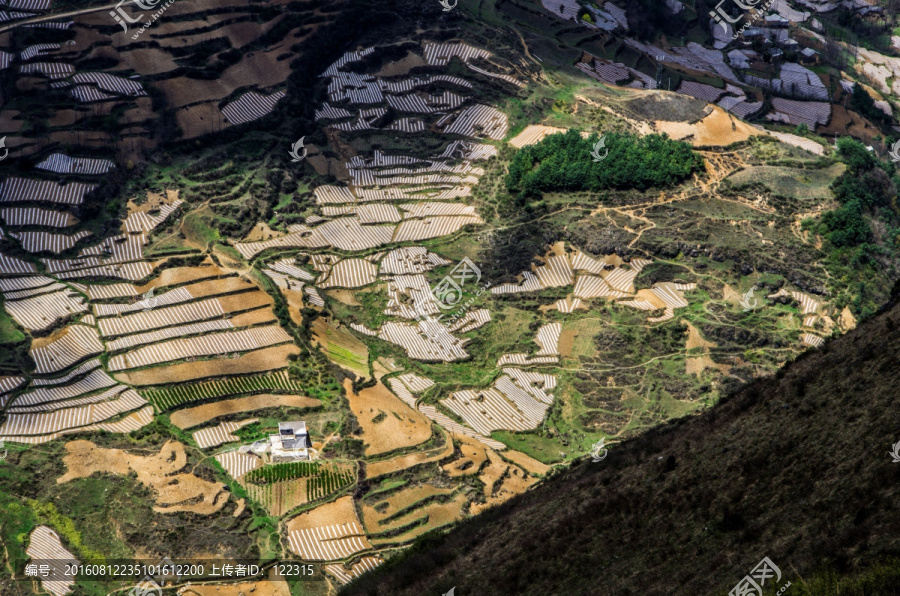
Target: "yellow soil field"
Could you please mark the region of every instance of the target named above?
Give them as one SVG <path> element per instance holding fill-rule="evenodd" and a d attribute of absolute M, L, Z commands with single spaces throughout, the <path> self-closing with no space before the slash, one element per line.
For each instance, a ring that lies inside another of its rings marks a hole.
<path fill-rule="evenodd" d="M 179 592 L 180 596 L 291 596 L 290 588 L 284 578 L 277 575 L 277 569 L 272 567 L 266 581 L 225 584 L 196 584 L 183 588 Z"/>
<path fill-rule="evenodd" d="M 255 290 L 262 292 L 257 286 L 247 279 L 239 277 L 228 277 L 228 278 L 204 281 L 184 286 L 195 298 L 203 298 L 227 293 L 244 291 L 249 290 Z M 242 294 L 245 297 L 250 294 Z"/>
<path fill-rule="evenodd" d="M 716 347 L 716 343 L 704 340 L 698 329 L 688 322 L 683 320 L 682 322 L 687 325 L 687 330 L 686 349 L 689 350 L 696 348 L 709 348 Z"/>
<path fill-rule="evenodd" d="M 276 319 L 272 308 L 261 308 L 237 315 L 228 320 L 236 327 L 254 325 L 267 322 L 274 322 Z"/>
<path fill-rule="evenodd" d="M 179 67 L 174 61 L 171 55 L 163 49 L 146 47 L 119 53 L 119 59 L 126 64 L 132 67 L 135 71 L 144 75 L 151 75 L 163 73 L 174 70 Z"/>
<path fill-rule="evenodd" d="M 223 115 L 218 108 L 217 101 L 210 101 L 180 108 L 175 113 L 176 121 L 182 132 L 182 138 L 188 139 L 219 131 L 228 126 Z"/>
<path fill-rule="evenodd" d="M 49 126 L 54 127 L 67 127 L 71 126 L 80 120 L 90 115 L 90 112 L 85 112 L 78 110 L 67 109 L 65 110 L 59 110 L 55 111 L 52 117 L 48 121 Z"/>
<path fill-rule="evenodd" d="M 466 496 L 461 494 L 446 503 L 434 503 L 415 510 L 408 516 L 404 516 L 403 520 L 408 523 L 423 516 L 427 516 L 427 522 L 403 534 L 387 538 L 370 538 L 370 542 L 375 546 L 408 542 L 429 531 L 456 522 L 462 518 L 462 509 L 467 501 Z"/>
<path fill-rule="evenodd" d="M 744 141 L 753 136 L 765 134 L 744 122 L 717 106 L 709 106 L 713 108 L 709 114 L 698 122 L 692 124 L 684 122 L 660 121 L 655 122 L 657 130 L 668 134 L 675 139 L 684 139 L 691 136 L 690 142 L 695 146 L 726 146 L 736 142 Z"/>
<path fill-rule="evenodd" d="M 458 435 L 454 434 L 453 437 L 458 444 L 461 454 L 459 458 L 443 466 L 442 469 L 451 477 L 457 477 L 466 475 L 477 474 L 482 466 L 487 460 L 486 448 L 481 443 L 463 435 Z"/>
<path fill-rule="evenodd" d="M 300 349 L 290 343 L 241 354 L 235 358 L 222 358 L 156 367 L 114 375 L 118 379 L 127 384 L 143 386 L 173 383 L 217 377 L 281 369 L 287 367 L 289 354 L 299 354 Z"/>
<path fill-rule="evenodd" d="M 398 399 L 388 388 L 381 383 L 363 390 L 358 394 L 354 393 L 349 379 L 345 379 L 344 384 L 350 407 L 363 430 L 362 439 L 366 445 L 365 455 L 370 456 L 420 444 L 428 440 L 432 434 L 430 421 Z"/>
<path fill-rule="evenodd" d="M 199 266 L 189 267 L 177 267 L 163 270 L 157 278 L 145 285 L 137 288 L 139 292 L 145 292 L 152 288 L 156 288 L 182 284 L 221 275 L 225 272 L 211 263 L 208 265 L 204 263 Z"/>
<path fill-rule="evenodd" d="M 294 290 L 282 289 L 282 294 L 287 301 L 289 314 L 293 322 L 299 326 L 302 325 L 302 321 L 303 317 L 301 311 L 304 307 L 304 293 L 300 290 Z"/>
<path fill-rule="evenodd" d="M 287 532 L 321 526 L 345 523 L 356 523 L 361 525 L 351 496 L 345 496 L 331 502 L 321 505 L 294 517 L 286 522 Z"/>
<path fill-rule="evenodd" d="M 137 476 L 138 481 L 156 491 L 157 506 L 154 511 L 161 513 L 188 512 L 203 515 L 210 515 L 220 510 L 230 498 L 224 485 L 207 481 L 190 473 L 177 473 L 188 463 L 182 443 L 169 441 L 163 445 L 158 455 L 152 456 L 134 455 L 122 450 L 102 448 L 89 441 L 79 440 L 69 442 L 65 445 L 66 453 L 62 459 L 67 468 L 67 473 L 56 480 L 59 485 L 78 478 L 88 477 L 97 472 L 124 476 L 134 472 Z"/>
<path fill-rule="evenodd" d="M 723 284 L 723 300 L 736 304 L 740 303 L 742 299 L 742 294 L 738 292 L 732 288 L 727 284 Z"/>
<path fill-rule="evenodd" d="M 218 299 L 226 313 L 227 312 L 247 310 L 261 306 L 270 306 L 274 304 L 273 300 L 267 293 L 260 291 L 220 297 Z"/>
<path fill-rule="evenodd" d="M 290 395 L 260 394 L 241 398 L 230 399 L 176 411 L 170 415 L 170 422 L 181 429 L 186 429 L 206 423 L 219 417 L 239 413 L 250 412 L 262 409 L 277 407 L 311 408 L 321 406 L 321 401 L 306 396 Z"/>
<path fill-rule="evenodd" d="M 363 306 L 356 299 L 354 294 L 352 291 L 343 289 L 327 290 L 326 294 L 331 297 L 346 305 L 353 306 Z"/>
<path fill-rule="evenodd" d="M 726 373 L 730 371 L 730 367 L 726 365 L 716 363 L 707 355 L 699 357 L 686 358 L 686 373 L 698 376 L 706 369 L 710 369 L 719 370 Z"/>
<path fill-rule="evenodd" d="M 403 470 L 418 465 L 434 461 L 439 461 L 451 456 L 454 450 L 453 444 L 448 435 L 445 435 L 445 444 L 442 448 L 430 451 L 413 453 L 382 461 L 366 463 L 366 478 L 371 479 L 386 474 Z"/>
<path fill-rule="evenodd" d="M 850 312 L 848 307 L 845 307 L 840 314 L 839 322 L 842 329 L 846 331 L 853 330 L 856 326 L 857 322 L 855 318 L 851 312 Z"/>
<path fill-rule="evenodd" d="M 179 199 L 179 191 L 175 190 L 167 190 L 165 195 L 148 191 L 143 199 L 139 203 L 136 199 L 129 200 L 126 206 L 128 214 L 146 212 L 158 209 L 162 206 L 170 204 Z"/>
<path fill-rule="evenodd" d="M 322 317 L 317 317 L 312 324 L 313 339 L 316 344 L 321 347 L 330 361 L 364 379 L 369 378 L 369 354 L 368 347 L 345 327 L 335 327 L 333 323 L 327 321 Z"/>
<path fill-rule="evenodd" d="M 384 65 L 380 71 L 376 73 L 376 76 L 387 77 L 405 75 L 413 68 L 419 67 L 427 65 L 423 57 L 410 51 L 404 58 Z"/>
<path fill-rule="evenodd" d="M 542 463 L 521 452 L 513 450 L 506 450 L 500 453 L 501 457 L 521 467 L 530 474 L 535 475 L 544 475 L 550 471 L 551 466 Z"/>
<path fill-rule="evenodd" d="M 529 477 L 521 468 L 505 463 L 493 450 L 487 450 L 490 463 L 484 470 L 480 477 L 485 486 L 484 496 L 487 500 L 483 503 L 472 503 L 471 508 L 471 513 L 476 515 L 489 508 L 504 502 L 515 496 L 524 492 L 531 486 L 536 483 L 537 479 Z"/>
<path fill-rule="evenodd" d="M 558 348 L 562 357 L 572 357 L 574 344 L 576 333 L 574 329 L 564 329 L 560 334 L 558 342 Z"/>
<path fill-rule="evenodd" d="M 280 231 L 271 229 L 266 222 L 261 221 L 256 224 L 242 240 L 242 242 L 250 242 L 263 241 L 283 236 L 287 233 Z"/>
<path fill-rule="evenodd" d="M 450 495 L 454 490 L 450 488 L 441 488 L 428 484 L 418 486 L 402 490 L 372 505 L 361 503 L 362 519 L 367 532 L 375 534 L 391 530 L 407 524 L 416 517 L 418 512 L 414 509 L 397 520 L 382 524 L 380 522 L 429 497 L 440 495 Z"/>

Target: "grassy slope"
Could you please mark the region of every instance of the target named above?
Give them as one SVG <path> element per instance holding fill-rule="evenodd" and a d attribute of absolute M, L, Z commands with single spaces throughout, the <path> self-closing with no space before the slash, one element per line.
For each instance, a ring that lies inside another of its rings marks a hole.
<path fill-rule="evenodd" d="M 410 556 L 365 579 L 346 594 L 439 594 L 456 585 L 458 594 L 724 594 L 767 555 L 793 584 L 785 594 L 837 594 L 835 585 L 825 586 L 828 575 L 853 575 L 868 571 L 868 577 L 841 586 L 840 594 L 900 594 L 900 573 L 895 562 L 900 549 L 900 501 L 896 498 L 900 467 L 892 464 L 888 451 L 897 438 L 896 422 L 900 411 L 895 389 L 900 379 L 900 305 L 895 305 L 856 330 L 795 361 L 776 376 L 759 380 L 697 418 L 678 420 L 613 448 L 603 463 L 582 463 L 529 493 L 462 525 L 445 537 L 414 548 Z"/>

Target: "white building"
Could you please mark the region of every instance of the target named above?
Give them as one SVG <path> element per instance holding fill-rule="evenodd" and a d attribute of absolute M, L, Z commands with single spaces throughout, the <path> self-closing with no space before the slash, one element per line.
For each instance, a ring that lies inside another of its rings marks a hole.
<path fill-rule="evenodd" d="M 309 459 L 309 453 L 308 449 L 311 445 L 305 421 L 296 421 L 292 422 L 279 422 L 279 434 L 269 435 L 269 444 L 272 462 L 291 461 L 301 459 Z"/>

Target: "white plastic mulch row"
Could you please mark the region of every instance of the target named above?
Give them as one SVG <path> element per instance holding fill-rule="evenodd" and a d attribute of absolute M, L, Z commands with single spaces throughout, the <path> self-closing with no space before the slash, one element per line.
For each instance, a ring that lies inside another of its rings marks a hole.
<path fill-rule="evenodd" d="M 218 299 L 212 298 L 205 300 L 176 305 L 164 308 L 140 311 L 124 316 L 103 318 L 99 319 L 98 323 L 101 333 L 105 337 L 141 333 L 149 330 L 172 326 L 186 324 L 221 317 L 226 313 Z"/>
<path fill-rule="evenodd" d="M 147 345 L 121 355 L 113 356 L 109 361 L 109 369 L 113 371 L 152 365 L 194 357 L 214 356 L 253 350 L 292 341 L 290 336 L 278 325 L 267 326 L 206 335 L 197 337 L 182 338 L 157 344 Z"/>
<path fill-rule="evenodd" d="M 73 369 L 66 374 L 62 376 L 50 378 L 46 377 L 33 379 L 31 385 L 34 386 L 48 386 L 63 385 L 68 383 L 74 378 L 85 374 L 101 366 L 99 359 L 94 358 L 83 363 Z"/>
<path fill-rule="evenodd" d="M 130 304 L 93 304 L 94 312 L 98 317 L 118 316 L 153 308 L 158 308 L 191 301 L 195 298 L 186 287 L 178 287 L 166 292 L 151 295 L 145 294 L 143 300 Z M 138 296 L 137 290 L 130 284 L 113 284 L 109 286 L 89 286 L 88 292 L 96 292 L 110 298 L 117 297 Z"/>
<path fill-rule="evenodd" d="M 148 232 L 154 229 L 169 217 L 184 201 L 178 200 L 170 204 L 165 204 L 160 206 L 158 215 L 152 216 L 145 212 L 138 212 L 129 214 L 123 224 L 125 231 L 129 233 L 138 232 Z"/>
<path fill-rule="evenodd" d="M 83 297 L 62 286 L 62 290 L 46 294 L 15 300 L 7 300 L 4 304 L 5 309 L 13 319 L 25 328 L 32 331 L 49 329 L 60 320 L 78 313 L 87 312 L 88 307 Z"/>
<path fill-rule="evenodd" d="M 73 325 L 66 328 L 62 336 L 41 347 L 31 349 L 30 354 L 36 365 L 36 374 L 46 374 L 61 371 L 90 356 L 102 353 L 105 349 L 99 339 L 96 329 L 82 325 Z"/>
<path fill-rule="evenodd" d="M 48 579 L 41 580 L 42 588 L 55 596 L 63 596 L 70 591 L 75 582 L 74 575 L 65 573 L 67 568 L 71 565 L 79 565 L 79 562 L 72 553 L 65 549 L 58 534 L 48 527 L 42 525 L 34 528 L 29 537 L 29 545 L 25 552 L 30 558 L 30 563 L 40 566 L 45 565 L 49 566 Z"/>
<path fill-rule="evenodd" d="M 498 451 L 506 449 L 506 445 L 500 442 L 483 435 L 468 427 L 456 422 L 447 416 L 441 413 L 431 405 L 419 404 L 419 411 L 424 415 L 448 431 L 454 433 L 472 438 L 493 449 Z"/>
<path fill-rule="evenodd" d="M 96 185 L 91 185 L 78 182 L 72 182 L 62 185 L 57 182 L 16 177 L 9 177 L 0 182 L 0 202 L 40 201 L 72 205 L 78 205 L 82 203 L 85 195 L 96 188 Z"/>
<path fill-rule="evenodd" d="M 215 426 L 209 428 L 205 428 L 194 432 L 192 436 L 199 447 L 204 449 L 218 446 L 227 443 L 240 440 L 233 432 L 245 426 L 258 421 L 258 417 L 234 422 L 223 422 Z"/>
<path fill-rule="evenodd" d="M 388 275 L 408 275 L 424 273 L 438 266 L 449 265 L 451 262 L 428 250 L 423 247 L 402 247 L 388 252 L 382 259 L 380 263 L 380 273 Z"/>
<path fill-rule="evenodd" d="M 101 422 L 75 428 L 71 428 L 47 434 L 33 435 L 0 436 L 0 440 L 28 444 L 42 444 L 56 439 L 64 435 L 81 432 L 104 431 L 122 434 L 133 432 L 153 422 L 153 406 L 146 406 L 114 422 Z"/>
<path fill-rule="evenodd" d="M 105 174 L 114 167 L 114 162 L 105 159 L 73 157 L 60 153 L 53 153 L 35 166 L 35 168 L 61 174 L 81 174 L 96 175 Z"/>
<path fill-rule="evenodd" d="M 333 266 L 329 274 L 317 284 L 321 288 L 356 288 L 368 285 L 377 281 L 377 266 L 365 259 L 349 258 L 340 261 Z"/>
<path fill-rule="evenodd" d="M 334 564 L 325 566 L 324 569 L 331 574 L 342 584 L 346 584 L 352 581 L 364 573 L 374 570 L 385 561 L 380 557 L 362 557 L 352 564 L 349 569 L 342 565 Z"/>
<path fill-rule="evenodd" d="M 59 228 L 66 227 L 73 225 L 78 221 L 71 214 L 65 211 L 59 211 L 34 207 L 16 207 L 0 209 L 0 218 L 4 221 L 7 226 L 35 226 Z"/>
<path fill-rule="evenodd" d="M 263 465 L 262 460 L 257 456 L 247 453 L 242 453 L 235 451 L 219 454 L 214 457 L 230 476 L 236 479 L 240 478 L 255 469 Z"/>
<path fill-rule="evenodd" d="M 293 247 L 306 248 L 322 248 L 330 246 L 344 251 L 359 251 L 373 248 L 390 243 L 394 232 L 394 226 L 362 226 L 356 217 L 345 217 L 326 222 L 313 228 L 298 226 L 298 230 L 288 235 L 263 242 L 239 243 L 234 245 L 244 258 L 249 259 L 269 248 Z"/>
<path fill-rule="evenodd" d="M 481 104 L 475 104 L 456 114 L 449 114 L 443 117 L 436 123 L 437 127 L 442 128 L 444 133 L 473 137 L 487 137 L 494 140 L 501 140 L 506 136 L 508 129 L 508 118 L 504 113 L 492 107 Z"/>
<path fill-rule="evenodd" d="M 0 253 L 0 275 L 21 274 L 36 273 L 37 269 L 33 264 L 18 258 Z"/>
<path fill-rule="evenodd" d="M 467 358 L 468 354 L 462 347 L 465 342 L 451 335 L 444 325 L 434 320 L 426 319 L 415 325 L 399 322 L 386 322 L 379 331 L 378 337 L 403 348 L 409 358 L 426 361 L 440 361 L 449 362 Z"/>
<path fill-rule="evenodd" d="M 60 253 L 70 249 L 76 245 L 78 241 L 92 234 L 88 231 L 82 230 L 72 235 L 46 232 L 28 232 L 10 233 L 10 236 L 15 238 L 20 241 L 23 249 L 31 253 L 46 252 Z"/>
<path fill-rule="evenodd" d="M 484 223 L 478 215 L 472 216 L 441 216 L 417 219 L 404 220 L 398 225 L 393 237 L 393 242 L 419 241 L 444 236 L 454 233 L 467 225 Z"/>
<path fill-rule="evenodd" d="M 373 548 L 363 530 L 357 522 L 347 522 L 290 531 L 288 537 L 291 550 L 306 560 L 318 560 L 323 561 L 344 559 L 356 553 Z"/>
<path fill-rule="evenodd" d="M 176 327 L 169 327 L 155 331 L 149 331 L 126 336 L 106 342 L 106 348 L 111 352 L 117 351 L 185 336 L 190 335 L 197 335 L 214 331 L 221 331 L 225 329 L 233 329 L 234 325 L 228 319 L 214 319 L 210 321 L 188 325 L 180 325 Z"/>
<path fill-rule="evenodd" d="M 42 412 L 46 412 L 79 406 L 102 403 L 114 400 L 128 389 L 123 385 L 115 385 L 105 391 L 82 397 L 69 398 L 64 400 L 48 401 L 32 405 L 22 405 L 17 401 L 6 412 L 10 414 L 16 413 L 22 414 Z"/>
<path fill-rule="evenodd" d="M 263 117 L 271 112 L 275 106 L 285 95 L 285 91 L 280 91 L 267 96 L 251 91 L 243 95 L 235 101 L 228 104 L 221 109 L 221 112 L 230 123 L 236 125 L 253 121 Z"/>
<path fill-rule="evenodd" d="M 145 400 L 133 390 L 128 389 L 122 393 L 115 400 L 47 412 L 20 414 L 10 414 L 0 427 L 0 435 L 11 437 L 25 435 L 47 435 L 67 430 L 79 428 L 98 423 L 123 413 L 135 410 L 147 404 Z"/>
<path fill-rule="evenodd" d="M 85 292 L 92 301 L 99 300 L 105 300 L 126 297 L 133 297 L 139 295 L 134 285 L 126 283 L 115 283 L 113 284 L 97 284 L 87 285 Z M 98 304 L 95 309 L 100 308 Z"/>

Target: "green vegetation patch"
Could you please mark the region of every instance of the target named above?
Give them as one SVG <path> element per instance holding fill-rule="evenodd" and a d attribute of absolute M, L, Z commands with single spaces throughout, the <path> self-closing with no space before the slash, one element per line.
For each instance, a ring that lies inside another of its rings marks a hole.
<path fill-rule="evenodd" d="M 597 191 L 605 189 L 632 189 L 645 190 L 652 187 L 669 187 L 681 181 L 703 168 L 703 158 L 686 143 L 672 140 L 666 136 L 654 134 L 641 137 L 628 133 L 608 133 L 602 140 L 595 134 L 583 139 L 577 131 L 570 130 L 565 133 L 546 136 L 541 142 L 521 149 L 512 160 L 506 180 L 507 189 L 511 192 L 523 192 L 528 195 L 537 195 L 545 191 Z"/>

